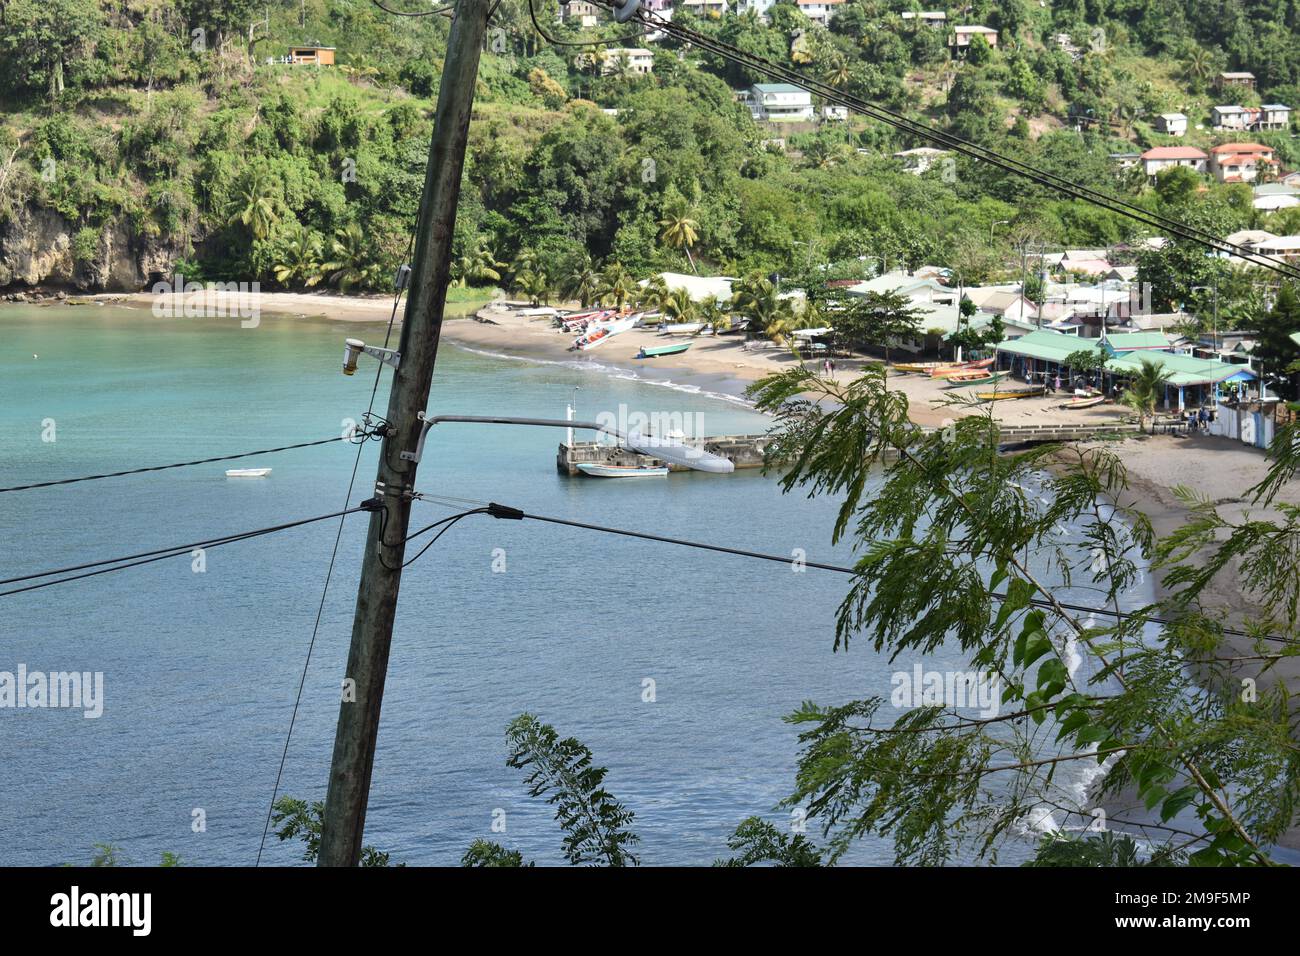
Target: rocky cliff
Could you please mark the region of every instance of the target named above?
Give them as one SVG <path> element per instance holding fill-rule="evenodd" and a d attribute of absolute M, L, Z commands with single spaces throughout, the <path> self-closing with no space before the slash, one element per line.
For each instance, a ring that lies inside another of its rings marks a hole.
<path fill-rule="evenodd" d="M 81 229 L 52 209 L 29 206 L 20 209 L 17 215 L 0 225 L 0 290 L 49 287 L 91 292 L 118 291 L 139 291 L 158 278 L 171 274 L 173 264 L 182 251 L 162 241 L 131 235 L 125 223 L 116 222 L 100 228 L 97 242 L 73 241 Z"/>

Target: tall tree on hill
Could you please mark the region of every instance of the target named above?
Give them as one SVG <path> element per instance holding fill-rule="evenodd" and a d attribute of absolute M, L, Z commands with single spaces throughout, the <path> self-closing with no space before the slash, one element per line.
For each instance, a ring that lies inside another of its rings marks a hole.
<path fill-rule="evenodd" d="M 665 209 L 663 216 L 658 222 L 660 230 L 660 241 L 672 248 L 684 251 L 693 272 L 698 273 L 690 248 L 699 240 L 699 224 L 684 197 L 677 197 Z"/>

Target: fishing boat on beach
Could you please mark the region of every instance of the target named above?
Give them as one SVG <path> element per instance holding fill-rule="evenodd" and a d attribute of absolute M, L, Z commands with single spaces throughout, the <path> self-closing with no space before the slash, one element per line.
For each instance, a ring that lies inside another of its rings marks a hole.
<path fill-rule="evenodd" d="M 644 359 L 677 354 L 685 352 L 691 347 L 692 342 L 684 342 L 669 345 L 652 347 L 642 346 L 635 358 Z"/>
<path fill-rule="evenodd" d="M 1020 386 L 1012 388 L 989 391 L 976 392 L 976 398 L 981 401 L 992 401 L 1021 399 L 1042 396 L 1045 392 L 1046 388 L 1042 385 L 1034 386 Z"/>
<path fill-rule="evenodd" d="M 702 333 L 706 327 L 706 323 L 661 323 L 659 327 L 658 334 L 662 336 L 673 335 L 693 335 Z"/>
<path fill-rule="evenodd" d="M 1095 407 L 1104 403 L 1106 399 L 1105 395 L 1094 395 L 1077 397 L 1060 404 L 1058 407 L 1062 409 L 1082 409 Z"/>
<path fill-rule="evenodd" d="M 635 315 L 628 318 L 606 322 L 596 325 L 589 325 L 587 331 L 575 340 L 569 350 L 587 351 L 604 344 L 613 337 L 634 327 L 640 319 L 640 315 Z"/>
<path fill-rule="evenodd" d="M 580 462 L 575 465 L 583 474 L 591 477 L 614 478 L 634 478 L 667 476 L 669 472 L 668 466 L 634 466 L 612 465 L 588 462 Z"/>
<path fill-rule="evenodd" d="M 945 380 L 949 383 L 944 386 L 945 389 L 952 389 L 964 387 L 994 385 L 1011 373 L 1006 371 L 990 372 L 985 370 L 951 376 Z"/>
<path fill-rule="evenodd" d="M 931 376 L 937 378 L 948 378 L 973 372 L 981 372 L 990 368 L 994 360 L 993 357 L 979 361 L 935 368 L 930 371 Z"/>
<path fill-rule="evenodd" d="M 949 368 L 956 367 L 956 363 L 934 362 L 912 362 L 910 363 L 896 363 L 892 366 L 894 371 L 903 373 L 914 372 L 922 372 L 929 373 L 938 368 Z"/>

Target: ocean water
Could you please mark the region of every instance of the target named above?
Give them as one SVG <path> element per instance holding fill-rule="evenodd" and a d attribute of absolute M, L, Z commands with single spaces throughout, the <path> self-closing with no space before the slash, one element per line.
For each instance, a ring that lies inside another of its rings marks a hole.
<path fill-rule="evenodd" d="M 848 587 L 844 576 L 548 525 L 476 517 L 460 522 L 403 576 L 365 840 L 408 864 L 454 864 L 474 838 L 495 839 L 542 863 L 562 862 L 552 808 L 525 795 L 520 773 L 505 766 L 504 727 L 526 710 L 585 742 L 608 770 L 607 788 L 633 810 L 644 864 L 706 864 L 726 853 L 725 838 L 749 814 L 789 821 L 774 805 L 790 791 L 797 752 L 796 732 L 781 719 L 805 700 L 833 703 L 889 693 L 892 665 L 861 644 L 833 654 L 834 614 Z M 202 574 L 185 557 L 0 599 L 0 670 L 103 672 L 104 715 L 89 720 L 76 710 L 0 709 L 6 796 L 0 803 L 0 864 L 86 862 L 95 843 L 113 842 L 135 863 L 153 863 L 167 850 L 191 864 L 252 864 L 256 855 L 337 527 L 334 521 L 208 550 Z M 145 310 L 83 306 L 0 309 L 0 487 L 255 449 L 336 435 L 367 407 L 375 365 L 367 358 L 354 378 L 339 374 L 343 337 L 382 341 L 383 327 L 265 317 L 255 330 L 226 319 L 157 319 Z M 836 501 L 782 494 L 775 480 L 750 471 L 727 476 L 675 474 L 664 480 L 604 481 L 560 476 L 554 466 L 559 430 L 448 424 L 431 434 L 418 484 L 428 494 L 502 503 L 544 514 L 846 564 L 852 550 L 829 545 Z M 251 460 L 0 495 L 0 579 L 340 511 L 356 448 L 343 442 Z M 585 364 L 529 363 L 443 345 L 430 404 L 435 412 L 561 417 L 576 385 L 580 416 L 645 414 L 705 434 L 762 432 L 768 420 L 734 400 Z M 363 519 L 347 520 L 281 784 L 280 794 L 323 800 L 365 530 Z M 369 496 L 377 442 L 365 447 L 350 505 Z M 849 857 L 855 863 L 889 863 L 891 846 L 864 839 Z M 262 863 L 294 865 L 301 849 L 270 836 Z M 273 466 L 265 480 L 226 480 L 225 467 Z M 432 521 L 453 512 L 421 503 L 412 521 Z M 960 657 L 923 660 L 925 668 L 965 669 Z M 1002 854 L 1011 863 L 1028 852 L 1029 842 Z M 376 408 L 387 405 L 386 373 Z"/>

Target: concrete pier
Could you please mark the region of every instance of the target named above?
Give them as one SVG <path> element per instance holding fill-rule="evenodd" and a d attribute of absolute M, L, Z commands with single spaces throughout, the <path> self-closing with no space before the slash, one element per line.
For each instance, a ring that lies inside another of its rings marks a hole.
<path fill-rule="evenodd" d="M 579 475 L 578 462 L 626 466 L 656 466 L 665 464 L 658 459 L 637 453 L 619 445 L 593 442 L 576 442 L 572 445 L 559 444 L 556 462 L 558 471 L 570 475 Z M 685 439 L 684 443 L 731 460 L 737 469 L 762 467 L 765 450 L 772 439 L 767 435 L 733 435 L 707 437 L 700 439 Z M 686 467 L 673 464 L 669 468 L 674 471 L 686 471 Z"/>

